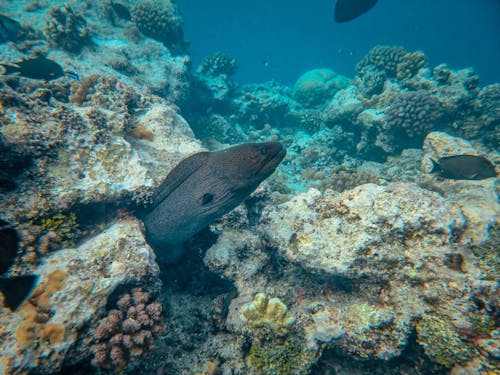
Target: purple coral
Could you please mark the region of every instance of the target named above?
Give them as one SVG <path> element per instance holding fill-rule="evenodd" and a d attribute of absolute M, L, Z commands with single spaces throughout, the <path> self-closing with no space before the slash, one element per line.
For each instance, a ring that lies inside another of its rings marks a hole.
<path fill-rule="evenodd" d="M 118 371 L 123 370 L 129 362 L 141 356 L 154 346 L 154 339 L 164 332 L 165 327 L 162 323 L 162 305 L 158 302 L 150 302 L 150 295 L 139 288 L 134 288 L 131 292 L 123 294 L 117 302 L 118 309 L 113 309 L 109 311 L 107 316 L 101 320 L 95 331 L 97 343 L 91 346 L 91 351 L 95 354 L 92 363 L 95 367 L 112 368 Z"/>

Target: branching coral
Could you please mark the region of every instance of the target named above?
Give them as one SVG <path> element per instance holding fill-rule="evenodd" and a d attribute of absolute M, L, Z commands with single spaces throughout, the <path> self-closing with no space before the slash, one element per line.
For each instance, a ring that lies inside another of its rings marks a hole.
<path fill-rule="evenodd" d="M 286 114 L 286 124 L 298 130 L 304 130 L 312 134 L 320 130 L 324 123 L 323 119 L 322 112 L 317 110 L 311 109 L 306 109 L 301 111 L 291 111 Z"/>
<path fill-rule="evenodd" d="M 426 66 L 427 62 L 426 55 L 420 51 L 405 54 L 402 58 L 402 60 L 397 66 L 397 70 L 396 75 L 399 80 L 409 79 L 416 75 L 420 69 Z"/>
<path fill-rule="evenodd" d="M 428 132 L 439 128 L 439 121 L 444 117 L 443 106 L 439 99 L 429 94 L 423 90 L 417 91 L 401 92 L 392 103 L 386 112 L 384 129 L 391 131 L 396 136 L 402 136 L 415 142 L 420 142 Z"/>
<path fill-rule="evenodd" d="M 202 62 L 200 66 L 197 71 L 198 74 L 213 76 L 225 75 L 229 76 L 233 75 L 236 71 L 238 67 L 236 60 L 232 57 L 227 54 L 220 52 L 218 52 L 205 58 Z"/>
<path fill-rule="evenodd" d="M 283 125 L 285 121 L 285 115 L 290 109 L 289 99 L 273 86 L 269 87 L 269 84 L 261 85 L 248 85 L 243 88 L 243 93 L 239 99 L 240 103 L 239 116 L 241 122 L 253 125 L 259 129 L 263 128 L 265 124 L 269 124 L 275 127 L 279 127 Z"/>
<path fill-rule="evenodd" d="M 129 362 L 145 354 L 153 347 L 155 338 L 159 337 L 165 328 L 162 322 L 162 307 L 160 302 L 150 302 L 150 295 L 139 288 L 134 288 L 131 292 L 123 294 L 117 303 L 118 309 L 110 310 L 107 316 L 100 322 L 95 331 L 96 344 L 92 345 L 91 350 L 94 354 L 92 364 L 97 367 L 110 368 L 120 371 L 126 367 Z"/>
<path fill-rule="evenodd" d="M 50 42 L 53 46 L 60 47 L 70 52 L 79 52 L 83 46 L 90 43 L 90 36 L 86 21 L 81 15 L 74 13 L 71 7 L 67 3 L 62 7 L 54 7 L 50 9 L 50 14 L 51 18 L 47 21 L 45 32 Z"/>
<path fill-rule="evenodd" d="M 142 0 L 131 9 L 132 19 L 135 23 L 140 31 L 145 35 L 161 42 L 166 45 L 169 49 L 173 49 L 176 52 L 183 49 L 184 45 L 183 38 L 183 20 L 174 3 L 169 0 L 162 0 L 158 1 L 148 0 Z"/>
<path fill-rule="evenodd" d="M 365 69 L 370 66 L 374 66 L 377 70 L 384 71 L 390 79 L 396 77 L 398 69 L 398 65 L 404 61 L 404 56 L 408 53 L 402 47 L 396 46 L 377 45 L 365 55 L 361 61 L 355 66 L 358 73 L 362 74 Z"/>

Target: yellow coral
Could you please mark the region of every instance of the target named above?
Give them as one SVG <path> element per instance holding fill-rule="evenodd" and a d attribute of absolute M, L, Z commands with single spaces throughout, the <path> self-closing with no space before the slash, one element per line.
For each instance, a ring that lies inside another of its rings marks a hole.
<path fill-rule="evenodd" d="M 242 315 L 243 319 L 253 328 L 269 328 L 274 332 L 282 335 L 288 333 L 292 324 L 295 322 L 295 318 L 286 315 L 288 310 L 285 304 L 278 298 L 270 298 L 263 293 L 257 293 L 252 302 L 243 308 Z"/>

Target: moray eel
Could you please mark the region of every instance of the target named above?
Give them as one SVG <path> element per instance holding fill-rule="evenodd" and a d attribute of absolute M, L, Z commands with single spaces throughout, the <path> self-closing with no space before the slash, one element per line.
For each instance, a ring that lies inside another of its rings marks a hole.
<path fill-rule="evenodd" d="M 167 176 L 154 195 L 150 211 L 143 218 L 147 242 L 151 245 L 160 259 L 169 262 L 176 262 L 183 254 L 183 243 L 199 231 L 237 206 L 255 190 L 260 183 L 272 174 L 286 154 L 284 147 L 278 142 L 263 142 L 261 143 L 246 143 L 215 152 L 200 152 L 188 157 L 180 162 Z"/>

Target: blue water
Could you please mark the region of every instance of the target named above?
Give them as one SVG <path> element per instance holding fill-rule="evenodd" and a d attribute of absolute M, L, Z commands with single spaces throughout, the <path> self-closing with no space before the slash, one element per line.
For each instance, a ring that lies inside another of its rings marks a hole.
<path fill-rule="evenodd" d="M 227 52 L 236 58 L 240 66 L 236 79 L 241 82 L 261 82 L 274 79 L 286 84 L 292 84 L 303 72 L 313 68 L 326 67 L 350 77 L 354 76 L 356 63 L 376 44 L 400 44 L 408 50 L 420 49 L 428 55 L 431 66 L 444 62 L 453 68 L 474 67 L 483 84 L 498 82 L 500 75 L 500 0 L 380 0 L 372 10 L 349 23 L 335 24 L 333 20 L 334 0 L 312 0 L 304 1 L 266 0 L 243 1 L 225 0 L 212 1 L 178 0 L 178 5 L 184 17 L 186 39 L 191 42 L 190 50 L 195 66 L 206 56 L 216 51 Z"/>

